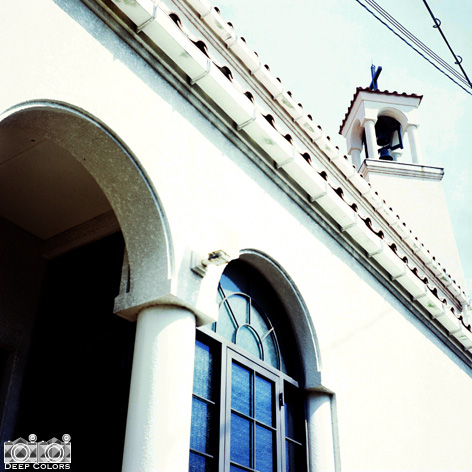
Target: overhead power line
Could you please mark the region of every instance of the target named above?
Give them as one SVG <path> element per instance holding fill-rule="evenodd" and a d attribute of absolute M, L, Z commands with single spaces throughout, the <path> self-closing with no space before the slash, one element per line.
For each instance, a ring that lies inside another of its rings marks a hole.
<path fill-rule="evenodd" d="M 360 5 L 398 37 L 422 57 L 457 85 L 469 94 L 472 95 L 470 82 L 464 72 L 465 77 L 462 75 L 443 59 L 423 43 L 407 29 L 373 0 L 364 0 L 375 12 L 360 0 L 356 0 Z"/>
<path fill-rule="evenodd" d="M 460 73 L 458 72 L 444 60 L 422 42 L 386 11 L 379 5 L 373 0 L 364 0 L 375 9 L 388 21 L 433 59 L 464 83 L 468 83 Z"/>
<path fill-rule="evenodd" d="M 434 15 L 426 0 L 423 0 L 424 3 L 435 23 L 434 29 L 435 28 L 437 28 L 445 42 L 452 54 L 455 60 L 455 64 L 457 64 L 460 68 L 470 87 L 472 87 L 472 84 L 469 79 L 466 73 L 461 64 L 462 60 L 461 56 L 456 56 L 456 55 L 453 50 L 444 34 L 441 29 L 441 23 Z"/>

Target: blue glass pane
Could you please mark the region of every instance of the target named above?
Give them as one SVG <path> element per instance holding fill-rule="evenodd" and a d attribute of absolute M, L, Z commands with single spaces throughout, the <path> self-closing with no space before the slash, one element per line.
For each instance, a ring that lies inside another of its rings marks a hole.
<path fill-rule="evenodd" d="M 232 377 L 231 408 L 249 416 L 253 416 L 252 407 L 252 373 L 248 370 L 233 362 L 232 367 Z"/>
<path fill-rule="evenodd" d="M 221 284 L 218 288 L 217 295 L 217 300 L 216 300 L 218 305 L 226 298 L 225 293 L 222 289 Z"/>
<path fill-rule="evenodd" d="M 212 420 L 213 406 L 206 403 L 196 398 L 192 398 L 192 410 L 191 433 L 190 447 L 195 450 L 207 453 L 212 453 L 212 448 L 211 438 L 212 432 Z"/>
<path fill-rule="evenodd" d="M 189 465 L 189 472 L 210 472 L 212 465 L 212 459 L 201 456 L 190 452 Z"/>
<path fill-rule="evenodd" d="M 216 300 L 217 303 L 219 307 L 224 298 L 221 286 L 221 284 L 218 288 Z M 218 331 L 217 330 L 217 324 L 215 321 L 213 324 L 212 322 L 210 329 L 214 332 Z"/>
<path fill-rule="evenodd" d="M 278 350 L 276 346 L 274 334 L 270 333 L 263 341 L 264 355 L 264 361 L 270 365 L 278 369 L 280 368 Z"/>
<path fill-rule="evenodd" d="M 289 374 L 288 368 L 284 357 L 281 354 L 280 359 L 280 365 L 279 369 L 286 374 L 290 375 Z"/>
<path fill-rule="evenodd" d="M 210 347 L 196 340 L 194 375 L 193 392 L 200 396 L 211 400 L 213 396 L 212 387 L 213 365 L 213 360 Z"/>
<path fill-rule="evenodd" d="M 285 426 L 286 432 L 285 430 L 286 437 L 290 438 L 295 439 L 295 426 L 294 407 L 293 402 L 289 400 L 286 395 L 286 402 L 284 406 L 285 408 Z"/>
<path fill-rule="evenodd" d="M 250 320 L 251 325 L 257 332 L 261 338 L 265 336 L 266 333 L 270 330 L 270 326 L 255 304 L 254 305 L 254 301 L 251 305 Z"/>
<path fill-rule="evenodd" d="M 260 342 L 257 338 L 254 332 L 247 326 L 243 326 L 237 331 L 236 336 L 236 344 L 258 358 L 262 360 L 262 351 Z"/>
<path fill-rule="evenodd" d="M 244 469 L 240 468 L 233 465 L 231 465 L 230 470 L 230 472 L 248 472 Z"/>
<path fill-rule="evenodd" d="M 237 280 L 237 277 L 233 276 L 231 279 L 223 273 L 220 280 L 220 283 L 224 291 L 226 296 L 230 295 L 231 293 L 240 292 L 245 292 L 245 284 L 243 280 Z"/>
<path fill-rule="evenodd" d="M 234 337 L 237 326 L 231 312 L 229 304 L 227 302 L 223 302 L 220 307 L 218 320 L 216 328 L 216 332 L 222 336 L 229 341 L 234 342 Z"/>
<path fill-rule="evenodd" d="M 269 381 L 262 377 L 256 375 L 255 390 L 255 418 L 260 421 L 268 425 L 273 426 L 274 418 L 273 411 L 274 413 L 274 386 L 273 382 Z"/>
<path fill-rule="evenodd" d="M 250 421 L 243 418 L 233 413 L 231 415 L 231 443 L 230 460 L 246 467 L 252 467 L 252 442 L 251 425 Z"/>
<path fill-rule="evenodd" d="M 304 406 L 303 399 L 298 389 L 287 383 L 285 383 L 285 390 L 284 394 L 285 398 L 285 436 L 289 438 L 294 439 L 300 442 L 303 442 L 304 430 L 303 426 L 304 410 Z"/>
<path fill-rule="evenodd" d="M 273 472 L 275 463 L 274 457 L 275 449 L 275 433 L 272 431 L 259 425 L 256 425 L 256 438 L 255 442 L 256 464 L 256 468 L 258 472 Z"/>
<path fill-rule="evenodd" d="M 286 472 L 297 472 L 302 469 L 303 463 L 303 448 L 296 444 L 291 443 L 288 441 L 286 441 Z"/>
<path fill-rule="evenodd" d="M 228 303 L 231 311 L 235 318 L 237 322 L 238 327 L 244 324 L 249 323 L 249 302 L 247 296 L 235 295 L 227 298 L 226 303 Z"/>

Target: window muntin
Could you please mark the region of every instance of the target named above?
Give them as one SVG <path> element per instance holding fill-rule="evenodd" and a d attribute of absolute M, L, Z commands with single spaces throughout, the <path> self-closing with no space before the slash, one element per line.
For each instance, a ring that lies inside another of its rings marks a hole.
<path fill-rule="evenodd" d="M 293 335 L 289 320 L 282 303 L 268 282 L 255 269 L 241 261 L 233 261 L 226 269 L 221 278 L 218 290 L 217 300 L 220 308 L 218 322 L 211 325 L 211 330 L 222 336 L 233 343 L 244 348 L 260 359 L 294 378 L 299 379 L 297 356 L 293 347 L 297 345 Z"/>
<path fill-rule="evenodd" d="M 193 472 L 228 471 L 288 472 L 306 470 L 304 405 L 297 381 L 287 374 L 287 365 L 291 366 L 291 373 L 296 372 L 292 356 L 279 346 L 280 338 L 282 347 L 288 345 L 294 350 L 294 339 L 286 325 L 288 320 L 280 302 L 271 288 L 256 271 L 245 264 L 230 263 L 221 280 L 218 295 L 220 313 L 218 322 L 207 328 L 197 330 L 192 418 L 192 432 L 189 470 Z"/>

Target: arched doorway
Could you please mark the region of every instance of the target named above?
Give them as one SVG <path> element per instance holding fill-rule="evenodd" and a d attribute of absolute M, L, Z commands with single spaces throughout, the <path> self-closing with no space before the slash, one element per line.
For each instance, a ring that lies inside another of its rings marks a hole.
<path fill-rule="evenodd" d="M 170 243 L 162 212 L 152 187 L 132 156 L 118 139 L 98 121 L 82 112 L 64 104 L 38 102 L 21 105 L 5 114 L 0 121 L 0 143 L 2 150 L 0 161 L 0 278 L 3 282 L 0 291 L 0 351 L 2 419 L 0 432 L 2 442 L 35 433 L 40 441 L 70 434 L 74 443 L 74 470 L 90 470 L 90 462 L 111 470 L 120 469 L 125 427 L 134 336 L 134 324 L 114 314 L 115 298 L 119 295 L 122 263 L 126 249 L 130 269 L 124 298 L 144 300 L 152 296 L 153 287 L 142 288 L 142 280 L 168 279 L 170 270 Z M 103 440 L 112 446 L 105 451 L 92 445 Z"/>

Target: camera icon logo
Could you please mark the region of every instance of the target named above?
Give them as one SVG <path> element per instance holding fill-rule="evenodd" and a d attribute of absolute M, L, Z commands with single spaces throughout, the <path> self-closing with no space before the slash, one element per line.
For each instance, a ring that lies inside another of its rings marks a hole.
<path fill-rule="evenodd" d="M 40 463 L 71 463 L 71 438 L 69 434 L 64 434 L 61 442 L 58 438 L 53 438 L 48 441 L 37 441 L 36 435 L 32 434 L 28 436 L 28 441 L 20 437 L 14 441 L 8 441 L 4 443 L 4 463 L 7 464 L 21 463 L 25 464 Z"/>
<path fill-rule="evenodd" d="M 42 441 L 38 443 L 38 463 L 71 463 L 71 452 L 70 435 L 63 435 L 63 441 L 58 440 L 57 438 L 53 438 L 48 441 Z"/>
<path fill-rule="evenodd" d="M 36 435 L 29 435 L 29 442 L 20 437 L 14 441 L 8 441 L 4 443 L 4 463 L 37 463 L 37 450 Z"/>

